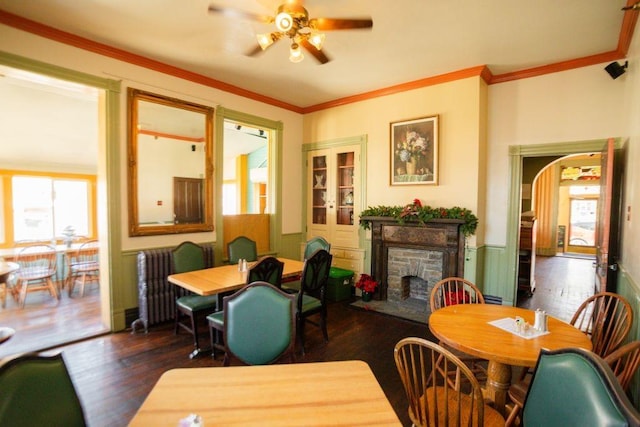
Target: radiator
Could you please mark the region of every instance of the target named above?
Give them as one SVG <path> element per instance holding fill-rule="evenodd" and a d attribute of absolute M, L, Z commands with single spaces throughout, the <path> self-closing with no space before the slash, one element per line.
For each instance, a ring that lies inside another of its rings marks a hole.
<path fill-rule="evenodd" d="M 149 326 L 175 319 L 175 298 L 186 294 L 190 292 L 168 282 L 167 278 L 172 272 L 172 248 L 141 250 L 137 256 L 138 294 L 138 300 L 139 318 L 131 323 L 132 333 L 136 333 L 138 327 L 142 325 L 146 334 Z M 214 267 L 214 252 L 212 244 L 202 245 L 204 252 L 206 267 Z"/>

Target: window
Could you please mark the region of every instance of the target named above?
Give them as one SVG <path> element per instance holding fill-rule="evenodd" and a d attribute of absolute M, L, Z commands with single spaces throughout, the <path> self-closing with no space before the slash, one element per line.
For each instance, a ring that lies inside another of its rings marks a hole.
<path fill-rule="evenodd" d="M 569 239 L 569 245 L 595 247 L 595 238 L 596 220 L 599 190 L 599 186 L 570 186 L 570 216 Z"/>
<path fill-rule="evenodd" d="M 93 215 L 95 211 L 93 204 L 92 185 L 95 180 L 91 177 L 73 178 L 49 176 L 41 176 L 10 174 L 10 205 L 11 215 L 5 215 L 5 239 L 4 246 L 11 246 L 14 242 L 27 241 L 45 241 L 60 240 L 70 233 L 76 236 L 95 236 Z"/>

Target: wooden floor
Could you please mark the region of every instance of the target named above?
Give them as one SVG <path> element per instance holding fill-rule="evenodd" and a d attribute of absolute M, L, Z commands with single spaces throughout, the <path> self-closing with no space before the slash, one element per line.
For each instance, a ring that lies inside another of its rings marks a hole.
<path fill-rule="evenodd" d="M 100 336 L 51 350 L 55 352 L 62 350 L 84 407 L 90 426 L 125 426 L 135 413 L 161 374 L 168 369 L 182 367 L 220 366 L 222 362 L 208 357 L 192 360 L 187 357 L 192 348 L 192 340 L 185 332 L 175 337 L 171 324 L 152 327 L 148 334 L 133 335 L 128 331 Z M 393 346 L 402 338 L 408 336 L 420 336 L 433 339 L 426 325 L 351 307 L 345 303 L 333 303 L 329 310 L 329 343 L 325 344 L 317 328 L 309 327 L 307 331 L 307 354 L 298 358 L 299 363 L 336 360 L 361 359 L 369 364 L 403 424 L 410 425 L 406 412 L 407 403 L 393 359 Z M 81 340 L 85 336 L 104 333 L 105 327 L 99 322 L 99 299 L 96 291 L 83 298 L 63 295 L 60 301 L 52 299 L 46 292 L 29 295 L 25 310 L 0 309 L 0 325 L 14 327 L 18 332 L 12 339 L 0 345 L 0 356 L 51 347 L 54 342 Z M 533 309 L 541 308 L 553 315 L 568 321 L 578 304 L 593 292 L 593 260 L 563 257 L 537 257 L 536 270 L 537 289 L 531 298 L 522 298 L 518 305 Z M 207 343 L 208 337 L 203 330 L 202 340 Z"/>
<path fill-rule="evenodd" d="M 148 334 L 140 333 L 133 335 L 129 332 L 111 334 L 61 348 L 82 402 L 90 426 L 124 426 L 129 422 L 162 373 L 172 368 L 222 366 L 221 356 L 214 360 L 209 356 L 189 360 L 188 355 L 192 348 L 192 339 L 185 333 L 175 336 L 170 325 L 150 328 Z M 400 339 L 407 336 L 419 336 L 432 339 L 426 325 L 351 307 L 345 303 L 332 303 L 329 308 L 329 343 L 325 344 L 318 329 L 311 326 L 307 328 L 306 354 L 298 357 L 297 363 L 358 359 L 368 363 L 403 424 L 410 425 L 406 412 L 407 404 L 393 358 L 393 348 Z M 208 339 L 203 333 L 202 340 Z"/>
<path fill-rule="evenodd" d="M 544 310 L 550 315 L 565 321 L 570 321 L 574 313 L 583 301 L 594 294 L 595 284 L 595 271 L 593 266 L 594 258 L 579 256 L 559 256 L 549 257 L 537 256 L 535 267 L 536 289 L 531 297 L 520 295 L 517 306 L 534 310 L 538 308 Z"/>

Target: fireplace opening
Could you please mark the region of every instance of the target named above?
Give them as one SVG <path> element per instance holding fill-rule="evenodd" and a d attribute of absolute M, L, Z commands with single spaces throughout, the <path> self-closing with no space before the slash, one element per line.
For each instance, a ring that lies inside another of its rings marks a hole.
<path fill-rule="evenodd" d="M 402 276 L 401 281 L 400 299 L 403 300 L 410 298 L 426 301 L 430 300 L 429 299 L 428 282 L 419 277 L 415 276 Z"/>

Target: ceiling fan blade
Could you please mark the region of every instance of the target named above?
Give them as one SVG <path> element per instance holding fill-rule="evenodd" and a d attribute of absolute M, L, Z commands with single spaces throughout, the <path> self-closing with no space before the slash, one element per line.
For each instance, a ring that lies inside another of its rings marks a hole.
<path fill-rule="evenodd" d="M 304 40 L 304 39 L 300 41 L 300 44 L 311 54 L 322 64 L 324 64 L 330 61 L 330 60 L 325 54 L 323 51 L 319 50 L 308 41 L 309 40 Z"/>
<path fill-rule="evenodd" d="M 373 27 L 373 23 L 372 19 L 345 19 L 323 18 L 314 18 L 309 20 L 309 27 L 322 31 L 356 29 L 369 29 Z"/>
<path fill-rule="evenodd" d="M 255 21 L 260 22 L 266 24 L 270 24 L 274 22 L 274 18 L 273 17 L 256 14 L 237 9 L 213 5 L 209 5 L 208 10 L 211 13 L 219 13 L 225 16 L 235 18 L 246 19 Z"/>

